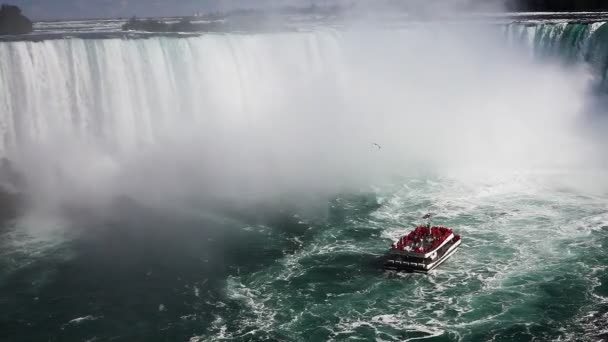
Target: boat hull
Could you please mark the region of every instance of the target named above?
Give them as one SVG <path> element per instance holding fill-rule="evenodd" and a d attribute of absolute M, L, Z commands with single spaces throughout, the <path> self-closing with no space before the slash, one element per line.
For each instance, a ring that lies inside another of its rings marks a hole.
<path fill-rule="evenodd" d="M 447 250 L 435 260 L 424 259 L 419 262 L 412 262 L 399 260 L 399 255 L 388 255 L 384 265 L 385 269 L 401 271 L 421 273 L 429 273 L 443 263 L 456 252 L 461 243 L 461 239 L 452 243 Z"/>

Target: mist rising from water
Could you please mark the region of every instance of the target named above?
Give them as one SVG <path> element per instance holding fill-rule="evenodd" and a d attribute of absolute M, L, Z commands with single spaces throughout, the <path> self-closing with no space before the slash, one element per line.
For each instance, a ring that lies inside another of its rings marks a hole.
<path fill-rule="evenodd" d="M 30 191 L 38 203 L 98 205 L 123 195 L 160 206 L 196 199 L 247 200 L 268 199 L 291 193 L 326 194 L 365 187 L 416 172 L 448 174 L 456 170 L 464 174 L 490 170 L 519 170 L 587 167 L 595 163 L 597 144 L 580 130 L 589 77 L 583 68 L 564 69 L 560 65 L 530 60 L 529 53 L 506 46 L 498 29 L 487 26 L 442 25 L 428 24 L 399 29 L 351 29 L 343 31 L 319 29 L 312 32 L 253 35 L 209 35 L 187 39 L 157 38 L 142 40 L 64 40 L 39 43 L 14 42 L 0 52 L 0 101 L 3 105 L 3 150 L 26 175 Z"/>

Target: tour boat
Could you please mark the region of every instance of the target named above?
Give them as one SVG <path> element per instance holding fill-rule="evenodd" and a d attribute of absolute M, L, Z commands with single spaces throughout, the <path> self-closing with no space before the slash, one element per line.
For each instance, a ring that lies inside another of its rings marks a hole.
<path fill-rule="evenodd" d="M 402 237 L 392 245 L 386 257 L 384 265 L 386 269 L 395 270 L 400 270 L 412 272 L 427 273 L 434 269 L 448 259 L 457 249 L 461 243 L 460 235 L 454 233 L 450 228 L 438 226 L 432 226 L 430 224 L 417 227 L 408 234 Z"/>

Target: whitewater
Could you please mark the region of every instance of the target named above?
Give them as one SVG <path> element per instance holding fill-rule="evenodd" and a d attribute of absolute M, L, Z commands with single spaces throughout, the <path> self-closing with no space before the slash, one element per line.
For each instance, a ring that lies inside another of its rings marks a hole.
<path fill-rule="evenodd" d="M 605 246 L 608 232 L 605 114 L 602 108 L 608 52 L 603 39 L 608 29 L 604 22 L 529 22 L 508 24 L 424 23 L 394 27 L 366 25 L 343 28 L 321 25 L 296 32 L 202 34 L 179 38 L 159 35 L 131 38 L 86 39 L 62 32 L 62 38 L 0 42 L 0 155 L 9 159 L 22 176 L 26 207 L 18 217 L 5 220 L 0 230 L 0 339 L 14 341 L 48 340 L 295 341 L 306 340 L 451 341 L 601 340 L 606 337 L 607 301 Z M 452 258 L 429 276 L 383 272 L 379 260 L 392 241 L 416 224 L 427 211 L 436 212 L 436 223 L 449 226 L 463 236 L 463 245 Z M 41 25 L 55 31 L 62 23 Z M 81 22 L 67 25 L 89 27 Z"/>

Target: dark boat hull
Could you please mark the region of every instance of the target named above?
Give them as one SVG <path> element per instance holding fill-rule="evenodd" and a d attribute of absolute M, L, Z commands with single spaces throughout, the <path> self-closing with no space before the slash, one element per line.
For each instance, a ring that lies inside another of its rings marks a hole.
<path fill-rule="evenodd" d="M 461 239 L 451 244 L 451 246 L 440 256 L 435 260 L 425 260 L 422 262 L 411 262 L 400 260 L 398 255 L 389 255 L 385 261 L 384 266 L 385 269 L 401 271 L 421 273 L 429 273 L 443 263 L 456 252 L 461 243 Z"/>

